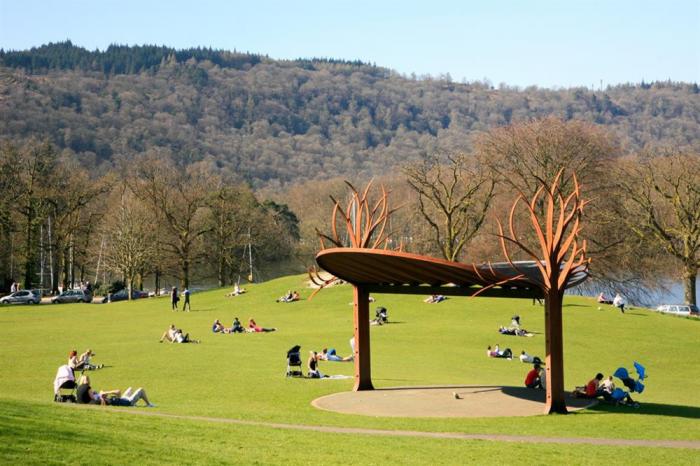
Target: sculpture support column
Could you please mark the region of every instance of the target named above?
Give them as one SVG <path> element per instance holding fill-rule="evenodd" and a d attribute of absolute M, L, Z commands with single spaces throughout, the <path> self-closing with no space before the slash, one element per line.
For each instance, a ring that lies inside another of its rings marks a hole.
<path fill-rule="evenodd" d="M 371 379 L 370 344 L 369 301 L 369 294 L 366 290 L 359 286 L 354 286 L 354 337 L 355 341 L 354 350 L 355 380 L 353 391 L 370 390 L 374 389 Z"/>
<path fill-rule="evenodd" d="M 545 294 L 545 326 L 546 348 L 546 397 L 545 414 L 558 413 L 566 414 L 567 412 L 564 395 L 563 347 L 562 320 L 562 310 L 563 296 L 562 292 L 550 291 Z"/>

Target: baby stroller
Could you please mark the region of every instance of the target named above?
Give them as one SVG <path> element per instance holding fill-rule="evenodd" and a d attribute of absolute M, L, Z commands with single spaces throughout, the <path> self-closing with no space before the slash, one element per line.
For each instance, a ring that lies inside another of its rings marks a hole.
<path fill-rule="evenodd" d="M 76 383 L 73 369 L 68 365 L 63 365 L 58 368 L 54 381 L 54 402 L 70 402 L 74 403 L 77 401 L 76 394 L 77 383 Z"/>
<path fill-rule="evenodd" d="M 287 351 L 287 364 L 286 377 L 294 376 L 297 377 L 303 377 L 302 364 L 300 353 L 300 345 L 296 345 Z M 299 368 L 297 369 L 293 369 L 291 368 Z"/>

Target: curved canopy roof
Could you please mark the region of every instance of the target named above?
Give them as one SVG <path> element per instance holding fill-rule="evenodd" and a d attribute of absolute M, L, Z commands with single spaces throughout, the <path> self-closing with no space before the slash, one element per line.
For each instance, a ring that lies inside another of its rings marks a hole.
<path fill-rule="evenodd" d="M 315 258 L 320 267 L 347 282 L 365 287 L 370 291 L 390 293 L 425 294 L 435 293 L 457 295 L 470 295 L 476 293 L 486 296 L 536 297 L 543 295 L 540 286 L 540 273 L 535 262 L 498 263 L 477 265 L 458 263 L 421 255 L 377 249 L 355 248 L 332 248 L 321 251 Z M 567 288 L 575 286 L 587 278 L 587 271 L 583 269 L 574 273 L 567 284 Z"/>

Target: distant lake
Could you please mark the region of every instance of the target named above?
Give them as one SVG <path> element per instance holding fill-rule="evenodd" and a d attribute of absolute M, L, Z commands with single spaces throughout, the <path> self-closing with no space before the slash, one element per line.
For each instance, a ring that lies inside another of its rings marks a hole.
<path fill-rule="evenodd" d="M 631 304 L 644 307 L 655 308 L 663 304 L 685 304 L 683 284 L 679 281 L 669 280 L 663 284 L 661 288 L 650 290 L 627 290 L 622 287 L 618 290 L 622 295 L 626 297 Z M 589 296 L 597 296 L 600 291 L 594 284 L 590 284 L 584 283 L 581 287 L 573 289 L 571 294 Z M 696 280 L 696 287 L 700 293 L 700 276 Z M 606 294 L 611 298 L 615 295 L 606 291 Z"/>

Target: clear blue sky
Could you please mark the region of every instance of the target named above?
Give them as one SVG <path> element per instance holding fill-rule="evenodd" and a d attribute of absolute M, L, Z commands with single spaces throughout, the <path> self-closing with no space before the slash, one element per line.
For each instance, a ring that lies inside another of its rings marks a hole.
<path fill-rule="evenodd" d="M 360 0 L 276 1 L 254 0 L 241 1 L 59 0 L 0 0 L 0 48 L 16 50 L 67 39 L 89 49 L 104 49 L 110 44 L 159 44 L 180 48 L 204 46 L 266 54 L 273 58 L 324 57 L 359 59 L 409 74 L 450 74 L 454 80 L 480 80 L 486 78 L 495 84 L 555 86 L 586 86 L 657 80 L 700 82 L 700 0 L 633 1 L 625 0 L 562 1 L 548 0 L 478 0 L 370 1 Z"/>

